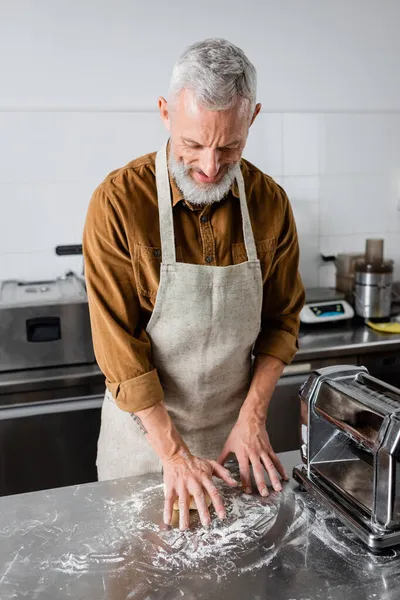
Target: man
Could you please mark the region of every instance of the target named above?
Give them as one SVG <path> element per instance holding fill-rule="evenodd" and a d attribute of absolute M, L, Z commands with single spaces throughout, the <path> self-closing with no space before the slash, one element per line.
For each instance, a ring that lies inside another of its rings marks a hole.
<path fill-rule="evenodd" d="M 179 500 L 181 529 L 188 528 L 190 496 L 194 498 L 203 526 L 211 522 L 205 494 L 209 495 L 219 518 L 225 518 L 225 507 L 211 476 L 218 476 L 230 485 L 237 485 L 223 465 L 230 454 L 237 455 L 244 492 L 251 493 L 250 467 L 261 495 L 268 495 L 264 474 L 265 467 L 275 491 L 282 489 L 278 476 L 287 477 L 269 442 L 265 425 L 269 400 L 285 365 L 291 361 L 296 351 L 300 311 L 305 297 L 298 271 L 298 241 L 291 209 L 285 193 L 273 180 L 241 157 L 250 128 L 262 106 L 256 103 L 256 70 L 241 50 L 225 40 L 212 39 L 190 46 L 174 67 L 168 99 L 159 98 L 160 115 L 170 135 L 168 143 L 156 154 L 147 155 L 110 174 L 95 192 L 89 207 L 84 234 L 84 255 L 94 344 L 98 362 L 106 377 L 107 390 L 103 406 L 97 461 L 99 480 L 163 470 L 165 487 L 164 521 L 170 524 L 174 501 Z M 256 358 L 252 368 L 252 352 Z"/>

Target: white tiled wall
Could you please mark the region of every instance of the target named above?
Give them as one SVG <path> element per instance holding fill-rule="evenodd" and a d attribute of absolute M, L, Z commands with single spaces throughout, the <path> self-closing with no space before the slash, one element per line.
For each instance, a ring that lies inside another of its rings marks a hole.
<path fill-rule="evenodd" d="M 380 237 L 385 239 L 385 254 L 395 261 L 395 276 L 400 279 L 400 113 L 395 113 L 365 114 L 329 114 L 324 116 L 320 124 L 320 246 L 322 253 L 335 254 L 340 251 L 349 252 L 363 251 L 366 237 Z M 333 268 L 328 266 L 319 269 L 320 282 L 333 282 Z"/>
<path fill-rule="evenodd" d="M 400 278 L 400 113 L 351 113 L 331 114 L 261 113 L 251 129 L 244 156 L 273 177 L 284 187 L 291 200 L 298 228 L 301 250 L 300 267 L 305 285 L 334 285 L 334 267 L 321 261 L 320 254 L 363 251 L 366 237 L 384 237 L 387 256 L 395 260 L 396 277 Z M 107 173 L 135 157 L 158 148 L 167 135 L 156 112 L 0 112 L 0 217 L 2 225 L 0 239 L 0 279 L 11 278 L 37 279 L 56 276 L 69 269 L 81 270 L 82 259 L 78 257 L 57 257 L 53 249 L 59 244 L 80 243 L 85 214 L 91 194 Z"/>
<path fill-rule="evenodd" d="M 58 0 L 3 0 L 0 4 L 0 107 L 23 109 L 63 108 L 72 109 L 140 110 L 155 107 L 158 95 L 166 93 L 173 64 L 188 44 L 211 37 L 225 37 L 244 49 L 257 68 L 259 96 L 266 112 L 392 110 L 399 110 L 399 68 L 400 38 L 398 31 L 400 4 L 397 0 L 284 0 L 203 0 L 197 4 L 183 0 L 142 2 L 129 0 Z M 299 123 L 297 131 L 304 125 Z"/>
<path fill-rule="evenodd" d="M 362 251 L 366 236 L 384 236 L 388 255 L 396 261 L 398 279 L 400 275 L 400 131 L 399 26 L 400 1 L 380 0 L 365 8 L 365 0 L 302 1 L 247 0 L 245 13 L 241 0 L 220 1 L 202 0 L 201 10 L 183 0 L 143 2 L 112 0 L 55 3 L 50 0 L 23 0 L 0 3 L 0 279 L 53 277 L 70 268 L 81 269 L 82 259 L 55 256 L 54 245 L 80 242 L 82 227 L 91 192 L 109 171 L 146 152 L 157 149 L 166 136 L 155 108 L 159 94 L 166 96 L 173 64 L 188 44 L 211 37 L 225 37 L 242 48 L 255 65 L 258 75 L 258 97 L 264 109 L 253 125 L 245 155 L 284 186 L 292 202 L 300 237 L 302 275 L 307 286 L 334 283 L 334 266 L 321 263 L 320 252 Z"/>
<path fill-rule="evenodd" d="M 395 261 L 395 277 L 400 279 L 400 112 L 384 113 L 356 113 L 282 114 L 282 142 L 283 156 L 282 173 L 279 179 L 291 200 L 298 228 L 301 254 L 300 269 L 306 286 L 321 285 L 335 285 L 335 269 L 333 265 L 322 261 L 320 255 L 334 255 L 340 252 L 363 252 L 366 237 L 379 237 L 385 239 L 385 255 Z"/>
<path fill-rule="evenodd" d="M 136 113 L 12 112 L 0 112 L 0 217 L 2 225 L 0 239 L 0 279 L 15 278 L 34 279 L 57 276 L 69 269 L 82 271 L 82 257 L 58 257 L 53 249 L 58 245 L 80 243 L 87 206 L 94 189 L 110 171 L 128 162 L 133 158 L 157 148 L 167 138 L 157 113 Z"/>

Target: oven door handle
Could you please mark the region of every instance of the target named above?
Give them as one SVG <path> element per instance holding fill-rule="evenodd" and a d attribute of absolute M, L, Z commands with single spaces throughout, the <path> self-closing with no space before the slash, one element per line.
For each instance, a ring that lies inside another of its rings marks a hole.
<path fill-rule="evenodd" d="M 104 399 L 104 395 L 97 395 L 92 395 L 68 398 L 62 400 L 32 403 L 14 405 L 0 406 L 0 420 L 8 420 L 18 418 L 22 418 L 52 414 L 69 412 L 93 409 L 101 408 Z"/>

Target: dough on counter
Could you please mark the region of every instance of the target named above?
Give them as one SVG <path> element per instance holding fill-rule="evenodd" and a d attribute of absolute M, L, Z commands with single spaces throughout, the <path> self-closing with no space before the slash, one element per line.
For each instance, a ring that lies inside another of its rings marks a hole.
<path fill-rule="evenodd" d="M 190 496 L 190 499 L 189 510 L 197 510 L 197 506 L 196 505 L 193 496 Z M 212 503 L 211 499 L 208 493 L 206 492 L 205 496 L 207 507 L 210 507 Z M 175 511 L 179 511 L 179 499 L 178 499 L 174 501 L 173 510 Z M 164 487 L 164 495 L 165 493 L 165 485 Z"/>
<path fill-rule="evenodd" d="M 190 498 L 189 510 L 197 510 L 197 507 L 194 499 L 191 495 Z M 207 507 L 211 507 L 210 506 L 212 502 L 211 499 L 208 494 L 206 492 L 205 497 Z M 175 511 L 179 511 L 179 499 L 177 499 L 174 503 L 173 508 Z"/>

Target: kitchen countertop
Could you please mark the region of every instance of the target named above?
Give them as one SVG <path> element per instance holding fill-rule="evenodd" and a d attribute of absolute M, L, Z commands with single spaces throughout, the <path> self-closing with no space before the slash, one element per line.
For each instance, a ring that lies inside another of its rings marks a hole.
<path fill-rule="evenodd" d="M 363 325 L 357 325 L 352 322 L 347 323 L 337 323 L 326 326 L 322 325 L 301 327 L 299 339 L 299 349 L 293 363 L 341 356 L 347 356 L 362 353 L 393 351 L 400 350 L 400 334 L 386 334 L 375 331 Z M 84 383 L 88 388 L 87 393 L 102 393 L 104 389 L 104 378 L 97 363 L 85 365 L 77 365 L 11 372 L 0 373 L 0 395 L 4 397 L 8 394 L 39 392 L 43 397 L 43 390 L 47 389 L 62 388 L 67 393 L 69 389 Z M 10 404 L 14 401 L 10 396 Z M 2 404 L 6 403 L 3 397 Z"/>
<path fill-rule="evenodd" d="M 186 533 L 162 525 L 163 494 L 160 476 L 151 475 L 0 498 L 0 596 L 2 600 L 26 598 L 30 600 L 82 599 L 89 600 L 176 600 L 180 598 L 191 600 L 207 599 L 254 600 L 390 600 L 399 598 L 400 582 L 400 550 L 379 556 L 372 555 L 323 507 L 306 492 L 302 492 L 293 481 L 285 485 L 282 493 L 272 493 L 266 500 L 257 495 L 245 496 L 237 490 L 223 489 L 228 515 L 225 523 L 214 520 L 210 530 L 200 528 L 197 515 L 192 517 L 194 528 Z"/>
<path fill-rule="evenodd" d="M 370 328 L 362 324 L 358 325 L 351 322 L 343 324 L 339 322 L 325 326 L 316 326 L 315 328 L 311 326 L 301 327 L 299 341 L 299 350 L 294 358 L 295 362 L 314 359 L 342 356 L 355 354 L 388 351 L 395 351 L 400 349 L 400 334 L 381 333 Z"/>

